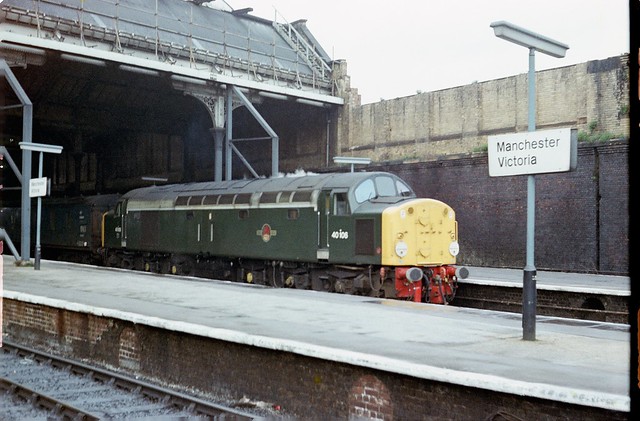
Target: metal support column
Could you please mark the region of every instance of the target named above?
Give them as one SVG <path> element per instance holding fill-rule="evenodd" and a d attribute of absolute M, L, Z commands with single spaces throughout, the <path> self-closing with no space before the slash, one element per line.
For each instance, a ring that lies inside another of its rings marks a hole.
<path fill-rule="evenodd" d="M 214 139 L 214 181 L 218 182 L 222 181 L 223 169 L 223 152 L 225 131 L 224 127 L 215 127 L 211 129 Z"/>
<path fill-rule="evenodd" d="M 535 174 L 528 175 L 527 192 L 527 220 L 526 243 L 526 262 L 523 273 L 523 339 L 528 340 L 535 340 L 536 336 L 536 309 L 537 303 L 536 272 L 534 256 L 535 248 L 535 191 L 536 183 Z M 535 90 L 535 48 L 529 48 L 529 55 L 528 88 L 528 132 L 535 132 L 536 93 Z"/>
<path fill-rule="evenodd" d="M 231 86 L 227 86 L 226 105 L 226 134 L 224 142 L 225 160 L 225 180 L 232 180 L 232 150 L 231 146 L 233 122 L 232 117 L 232 111 L 233 91 Z"/>
<path fill-rule="evenodd" d="M 31 201 L 29 195 L 29 184 L 32 169 L 31 162 L 31 154 L 28 150 L 23 150 L 22 159 L 22 181 L 21 204 L 21 260 L 24 262 L 30 262 L 31 205 Z M 23 127 L 22 142 L 31 143 L 32 139 L 33 105 L 4 59 L 0 59 L 0 75 L 4 76 L 21 103 L 23 108 Z"/>
<path fill-rule="evenodd" d="M 212 130 L 214 139 L 214 181 L 222 181 L 223 167 L 223 145 L 225 133 L 224 127 L 225 123 L 225 96 L 217 96 L 214 104 L 213 119 L 214 126 Z"/>
<path fill-rule="evenodd" d="M 41 227 L 42 198 L 39 196 L 37 199 L 37 216 L 36 221 L 37 225 L 36 230 L 36 242 L 35 249 L 34 270 L 40 270 L 41 250 L 41 239 L 40 235 Z M 39 155 L 38 174 L 38 178 L 42 178 L 43 168 L 43 161 L 44 155 L 42 151 L 40 151 Z"/>

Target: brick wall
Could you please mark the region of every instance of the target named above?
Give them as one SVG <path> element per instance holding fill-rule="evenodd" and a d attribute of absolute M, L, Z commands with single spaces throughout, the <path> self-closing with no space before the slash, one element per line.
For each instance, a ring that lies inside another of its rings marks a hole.
<path fill-rule="evenodd" d="M 340 126 L 336 154 L 369 157 L 375 162 L 396 161 L 429 160 L 444 156 L 471 152 L 487 144 L 487 135 L 526 131 L 528 127 L 528 74 L 515 76 L 430 92 L 359 106 L 350 105 L 341 111 Z M 609 133 L 628 138 L 630 129 L 629 110 L 629 84 L 628 55 L 536 72 L 536 128 L 541 129 L 570 127 L 587 133 L 594 124 L 596 133 Z"/>
<path fill-rule="evenodd" d="M 628 219 L 629 194 L 628 141 L 611 141 L 597 144 L 579 144 L 577 171 L 536 176 L 536 218 L 535 264 L 538 270 L 554 270 L 628 275 L 629 256 Z M 472 154 L 454 159 L 443 159 L 420 163 L 373 166 L 367 169 L 391 171 L 408 181 L 419 196 L 435 198 L 451 205 L 455 211 L 459 225 L 460 263 L 472 266 L 488 266 L 522 268 L 525 264 L 526 240 L 527 176 L 503 177 L 488 177 L 487 154 Z"/>
<path fill-rule="evenodd" d="M 220 401 L 239 402 L 243 397 L 280 407 L 284 415 L 307 420 L 345 419 L 356 420 L 440 420 L 559 419 L 626 420 L 628 414 L 465 387 L 307 357 L 295 354 L 247 346 L 150 327 L 141 324 L 5 299 L 3 325 L 7 340 L 75 359 L 86 359 L 97 365 L 126 372 L 161 384 L 178 386 L 204 397 L 213 396 Z M 84 327 L 71 336 L 71 326 Z"/>

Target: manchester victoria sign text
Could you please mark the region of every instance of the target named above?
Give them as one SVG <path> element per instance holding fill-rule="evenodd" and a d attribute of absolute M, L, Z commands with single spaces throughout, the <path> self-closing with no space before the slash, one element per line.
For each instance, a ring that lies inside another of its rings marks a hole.
<path fill-rule="evenodd" d="M 530 174 L 569 171 L 574 163 L 576 148 L 573 141 L 571 129 L 555 129 L 535 132 L 526 132 L 503 135 L 489 136 L 488 141 L 489 166 L 490 176 L 496 176 Z"/>

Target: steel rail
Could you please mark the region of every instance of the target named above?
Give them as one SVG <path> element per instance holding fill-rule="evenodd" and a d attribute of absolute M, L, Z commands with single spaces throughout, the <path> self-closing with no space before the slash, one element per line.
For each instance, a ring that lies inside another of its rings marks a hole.
<path fill-rule="evenodd" d="M 60 357 L 32 348 L 16 344 L 10 341 L 4 340 L 2 350 L 7 353 L 14 351 L 19 357 L 28 357 L 38 362 L 51 365 L 56 368 L 68 370 L 74 374 L 85 376 L 105 384 L 110 383 L 118 388 L 150 398 L 171 406 L 189 411 L 196 416 L 219 416 L 223 414 L 232 416 L 234 420 L 252 420 L 256 418 L 254 415 L 169 389 L 158 386 L 151 383 L 136 379 L 66 358 Z M 95 415 L 73 407 L 50 397 L 38 393 L 28 388 L 3 380 L 8 386 L 0 385 L 5 390 L 16 390 L 14 394 L 31 399 L 32 396 L 36 396 L 37 402 L 41 407 L 58 411 L 63 409 L 84 416 L 79 419 L 100 419 L 101 417 Z"/>

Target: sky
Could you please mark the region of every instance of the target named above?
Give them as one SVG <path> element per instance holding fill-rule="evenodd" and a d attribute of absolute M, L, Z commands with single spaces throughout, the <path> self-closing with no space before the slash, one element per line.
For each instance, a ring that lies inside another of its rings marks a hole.
<path fill-rule="evenodd" d="M 527 49 L 496 37 L 490 24 L 496 21 L 506 21 L 569 45 L 565 58 L 555 58 L 539 52 L 535 54 L 535 66 L 537 71 L 618 56 L 629 52 L 629 0 L 400 0 L 392 1 L 350 0 L 225 0 L 234 9 L 253 8 L 253 15 L 274 20 L 275 10 L 289 22 L 304 19 L 309 29 L 331 58 L 346 60 L 352 88 L 357 88 L 363 104 L 401 97 L 527 73 L 529 65 Z"/>

